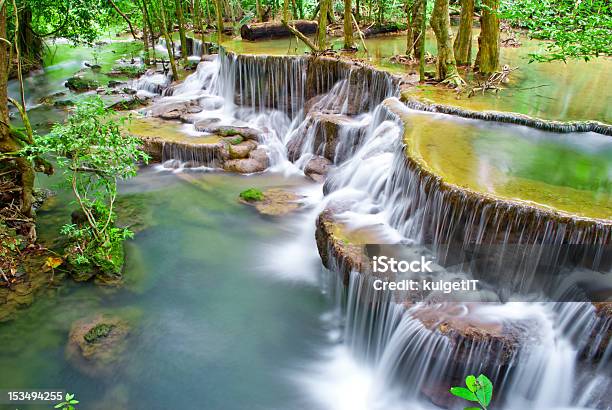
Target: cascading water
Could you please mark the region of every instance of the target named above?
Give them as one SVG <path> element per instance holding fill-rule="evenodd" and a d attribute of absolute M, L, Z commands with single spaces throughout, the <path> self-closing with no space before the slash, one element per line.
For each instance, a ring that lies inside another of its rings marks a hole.
<path fill-rule="evenodd" d="M 541 243 L 557 244 L 569 237 L 576 241 L 602 238 L 602 232 L 587 232 L 569 223 L 555 224 L 529 213 L 514 213 L 510 222 L 504 219 L 504 209 L 459 193 L 437 189 L 440 181 L 420 171 L 407 161 L 402 142 L 404 123 L 399 116 L 411 114 L 394 96 L 397 92 L 396 81 L 384 73 L 325 59 L 317 64 L 305 57 L 296 58 L 228 55 L 222 52 L 216 59 L 200 63 L 196 73 L 158 102 L 195 101 L 203 110 L 191 116 L 192 122 L 207 120 L 226 125 L 245 125 L 262 131 L 260 141 L 266 147 L 273 171 L 304 169 L 313 157 L 322 156 L 335 165 L 324 185 L 325 198 L 311 207 L 309 233 L 315 216 L 328 205 L 342 204 L 338 219 L 351 228 L 369 228 L 381 242 L 393 243 L 404 242 L 442 245 L 458 238 L 465 243 L 491 241 L 490 229 L 506 242 L 516 238 L 516 231 L 520 229 L 519 243 L 531 246 Z M 606 408 L 608 402 L 602 392 L 612 386 L 609 364 L 612 348 L 605 344 L 611 327 L 610 319 L 596 317 L 591 303 L 459 303 L 422 306 L 397 303 L 397 294 L 374 291 L 370 277 L 352 271 L 347 289 L 337 276 L 331 273 L 323 288 L 337 304 L 335 313 L 342 312 L 343 321 L 334 320 L 334 329 L 343 322 L 342 355 L 348 350 L 359 367 L 370 375 L 355 381 L 368 384 L 374 397 L 393 396 L 394 404 L 405 403 L 411 408 L 434 408 L 453 404 L 447 392 L 451 382 L 459 384 L 466 374 L 484 372 L 496 383 L 497 408 L 566 408 L 572 406 Z M 437 327 L 446 320 L 450 323 L 476 325 L 495 337 L 469 341 L 465 334 L 451 335 Z M 326 403 L 333 408 L 354 408 L 354 403 Z M 325 132 L 335 132 L 336 138 L 326 138 Z M 192 124 L 188 131 L 198 135 Z"/>

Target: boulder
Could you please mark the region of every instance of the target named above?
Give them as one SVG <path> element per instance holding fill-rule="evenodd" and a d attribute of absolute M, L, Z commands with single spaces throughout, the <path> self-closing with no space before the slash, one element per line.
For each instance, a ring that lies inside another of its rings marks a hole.
<path fill-rule="evenodd" d="M 208 132 L 202 130 L 211 129 L 219 124 L 217 123 L 222 122 L 220 118 L 207 118 L 196 121 L 194 124 L 195 129 L 198 131 L 203 132 Z"/>
<path fill-rule="evenodd" d="M 304 174 L 312 179 L 317 182 L 323 182 L 332 165 L 332 162 L 326 158 L 319 156 L 315 156 L 307 163 L 304 169 Z"/>
<path fill-rule="evenodd" d="M 255 149 L 249 153 L 249 158 L 255 160 L 261 164 L 266 168 L 269 166 L 269 159 L 266 151 L 262 148 L 258 148 L 256 149 Z"/>
<path fill-rule="evenodd" d="M 197 101 L 191 100 L 187 101 L 175 101 L 157 104 L 151 108 L 151 115 L 157 117 L 169 120 L 176 120 L 187 114 L 191 114 L 201 112 L 202 108 L 198 105 Z"/>
<path fill-rule="evenodd" d="M 88 79 L 78 76 L 73 76 L 66 81 L 64 85 L 72 91 L 77 92 L 83 92 L 97 89 L 99 86 L 98 82 L 94 80 Z"/>
<path fill-rule="evenodd" d="M 260 162 L 251 158 L 245 159 L 236 159 L 225 161 L 222 167 L 227 171 L 245 174 L 260 172 L 264 171 L 267 167 L 262 165 Z"/>
<path fill-rule="evenodd" d="M 241 159 L 248 158 L 251 151 L 255 150 L 257 147 L 257 143 L 251 140 L 247 140 L 238 144 L 232 145 L 228 143 L 228 151 L 230 159 Z"/>
<path fill-rule="evenodd" d="M 127 322 L 117 317 L 98 315 L 76 321 L 71 328 L 68 343 L 66 347 L 66 356 L 69 362 L 86 374 L 92 376 L 112 374 L 113 365 L 118 362 L 122 354 L 126 349 L 129 326 Z"/>
<path fill-rule="evenodd" d="M 333 162 L 335 159 L 337 146 L 339 142 L 340 129 L 344 125 L 350 123 L 350 118 L 344 115 L 319 112 L 314 112 L 309 114 L 308 120 L 302 126 L 303 128 L 297 132 L 287 146 L 289 160 L 294 161 L 298 160 L 303 150 L 304 144 L 309 144 L 308 138 L 314 138 L 312 149 L 312 153 L 322 156 Z"/>

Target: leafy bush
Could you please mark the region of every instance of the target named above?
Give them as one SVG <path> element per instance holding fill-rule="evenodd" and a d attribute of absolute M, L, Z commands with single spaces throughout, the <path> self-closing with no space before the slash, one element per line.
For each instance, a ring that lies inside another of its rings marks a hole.
<path fill-rule="evenodd" d="M 262 201 L 264 198 L 263 192 L 260 190 L 255 188 L 251 188 L 241 192 L 239 196 L 244 200 L 249 202 Z"/>
<path fill-rule="evenodd" d="M 138 149 L 139 139 L 121 133 L 121 127 L 125 119 L 115 121 L 101 99 L 96 96 L 76 104 L 75 110 L 68 118 L 65 124 L 56 124 L 49 135 L 37 138 L 37 150 L 54 154 L 58 165 L 63 171 L 65 185 L 71 189 L 82 214 L 82 221 L 65 225 L 61 232 L 69 238 L 67 261 L 72 265 L 83 268 L 96 268 L 105 273 L 120 274 L 123 261 L 122 241 L 132 236 L 132 232 L 125 228 L 115 227 L 115 203 L 117 196 L 117 181 L 135 176 L 137 172 L 137 162 L 141 160 L 148 161 L 148 156 Z"/>

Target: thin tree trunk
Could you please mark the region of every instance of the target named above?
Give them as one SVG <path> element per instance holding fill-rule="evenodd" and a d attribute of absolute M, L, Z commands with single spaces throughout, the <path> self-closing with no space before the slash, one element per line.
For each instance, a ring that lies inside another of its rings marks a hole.
<path fill-rule="evenodd" d="M 411 21 L 412 21 L 413 45 L 414 56 L 417 58 L 420 58 L 421 49 L 424 49 L 423 45 L 425 40 L 426 22 L 426 8 L 427 0 L 415 0 L 415 3 L 412 8 L 412 16 Z"/>
<path fill-rule="evenodd" d="M 168 52 L 172 73 L 173 79 L 178 81 L 179 77 L 176 62 L 174 56 L 172 44 L 172 40 L 168 33 L 165 6 L 164 0 L 161 0 L 160 7 L 160 13 L 162 21 L 161 28 L 165 39 L 167 52 Z"/>
<path fill-rule="evenodd" d="M 406 43 L 406 56 L 412 57 L 413 53 L 414 45 L 414 33 L 412 25 L 412 8 L 414 7 L 414 3 L 410 0 L 406 0 L 406 24 L 407 28 Z"/>
<path fill-rule="evenodd" d="M 353 49 L 354 45 L 353 33 L 352 14 L 352 0 L 344 0 L 344 49 Z"/>
<path fill-rule="evenodd" d="M 461 10 L 459 27 L 457 35 L 454 42 L 454 52 L 456 61 L 458 65 L 465 65 L 469 66 L 471 63 L 472 39 L 474 7 L 474 0 L 461 0 Z"/>
<path fill-rule="evenodd" d="M 320 51 L 326 50 L 326 39 L 327 19 L 330 5 L 331 1 L 329 0 L 320 0 L 320 6 L 319 21 L 317 39 L 317 45 Z"/>
<path fill-rule="evenodd" d="M 439 81 L 443 81 L 456 86 L 462 85 L 462 81 L 458 73 L 452 46 L 450 34 L 449 0 L 435 0 L 432 14 L 430 24 L 435 34 L 437 42 L 437 62 L 436 77 Z"/>
<path fill-rule="evenodd" d="M 109 0 L 109 1 L 112 6 L 121 16 L 127 23 L 134 40 L 136 40 L 137 36 L 133 28 L 133 26 L 130 20 L 119 8 L 114 2 L 113 0 Z"/>
<path fill-rule="evenodd" d="M 356 0 L 356 5 L 355 18 L 358 24 L 359 24 L 360 20 L 361 20 L 360 9 L 360 0 Z"/>
<path fill-rule="evenodd" d="M 263 22 L 263 13 L 261 5 L 261 0 L 256 0 L 256 13 L 257 19 L 259 22 Z"/>
<path fill-rule="evenodd" d="M 203 54 L 207 54 L 205 43 L 204 25 L 202 9 L 201 0 L 194 0 L 194 13 L 196 17 L 198 29 L 200 32 L 200 40 L 202 44 L 201 51 Z"/>
<path fill-rule="evenodd" d="M 152 24 L 151 21 L 148 8 L 147 3 L 148 0 L 142 0 L 143 8 L 144 20 L 145 20 L 148 27 L 148 31 L 151 37 L 150 36 L 151 42 L 151 47 L 153 62 L 156 58 L 155 53 L 155 44 L 156 38 L 154 29 Z"/>
<path fill-rule="evenodd" d="M 179 28 L 179 33 L 181 48 L 181 56 L 184 64 L 187 65 L 188 63 L 188 56 L 187 43 L 185 29 L 185 22 L 184 18 L 182 0 L 175 0 L 176 10 Z"/>
<path fill-rule="evenodd" d="M 484 74 L 490 74 L 499 70 L 500 38 L 499 19 L 497 13 L 499 4 L 499 0 L 483 0 L 484 6 L 480 17 L 481 27 L 481 32 L 478 41 L 479 47 L 475 64 L 479 71 Z"/>
<path fill-rule="evenodd" d="M 149 46 L 148 33 L 146 21 L 143 21 L 143 36 L 144 56 L 144 64 L 146 65 L 150 65 L 150 57 Z"/>
<path fill-rule="evenodd" d="M 319 50 L 318 46 L 312 42 L 309 38 L 302 33 L 296 28 L 289 24 L 288 17 L 289 19 L 288 10 L 289 6 L 288 5 L 289 0 L 284 0 L 283 13 L 281 21 L 282 21 L 283 25 L 297 37 L 302 41 L 316 54 Z"/>
<path fill-rule="evenodd" d="M 221 6 L 221 0 L 214 0 L 215 2 L 215 7 L 217 24 L 217 31 L 218 35 L 217 42 L 218 45 L 221 45 L 222 39 L 222 35 L 224 27 L 223 24 L 223 18 Z"/>
<path fill-rule="evenodd" d="M 419 33 L 420 40 L 419 44 L 419 72 L 420 82 L 425 82 L 425 44 L 426 22 L 426 13 L 424 12 L 421 20 L 421 25 L 419 28 L 420 35 Z M 427 7 L 427 0 L 422 0 L 422 6 L 424 11 L 425 11 Z"/>

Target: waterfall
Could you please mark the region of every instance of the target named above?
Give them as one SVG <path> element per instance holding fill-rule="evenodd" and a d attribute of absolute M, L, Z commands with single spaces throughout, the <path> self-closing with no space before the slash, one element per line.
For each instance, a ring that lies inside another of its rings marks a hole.
<path fill-rule="evenodd" d="M 564 244 L 590 243 L 603 249 L 612 236 L 609 225 L 565 217 L 516 202 L 504 202 L 449 185 L 408 156 L 404 141 L 405 117 L 415 114 L 398 100 L 398 79 L 384 72 L 330 58 L 286 57 L 236 55 L 222 50 L 214 60 L 202 62 L 183 84 L 168 90 L 160 102 L 195 101 L 202 111 L 191 115 L 191 122 L 216 119 L 221 124 L 248 126 L 261 131 L 260 143 L 266 148 L 273 170 L 301 172 L 313 158 L 325 158 L 333 167 L 323 186 L 324 198 L 312 209 L 312 217 L 327 207 L 338 209 L 334 216 L 350 229 L 368 228 L 383 243 L 429 244 L 442 259 L 449 254 L 448 244 L 470 247 L 493 244 L 526 246 L 523 262 L 542 243 L 560 251 Z M 448 393 L 449 386 L 463 384 L 464 375 L 484 372 L 495 384 L 495 408 L 565 408 L 573 406 L 604 408 L 610 403 L 603 393 L 612 387 L 609 365 L 612 352 L 609 342 L 611 320 L 589 302 L 555 303 L 515 302 L 501 303 L 493 291 L 496 303 L 412 303 L 396 292 L 373 290 L 372 277 L 349 269 L 347 275 L 331 273 L 321 287 L 335 304 L 334 322 L 341 322 L 343 348 L 369 371 L 378 389 L 396 392 L 411 404 L 408 408 L 438 408 L 458 405 Z M 530 289 L 534 265 L 521 268 L 510 266 L 514 270 L 500 285 L 512 292 Z M 347 272 L 347 266 L 339 266 L 331 248 L 324 263 L 335 272 Z M 163 156 L 189 160 L 188 154 L 174 150 Z M 562 129 L 583 130 L 579 126 Z"/>

